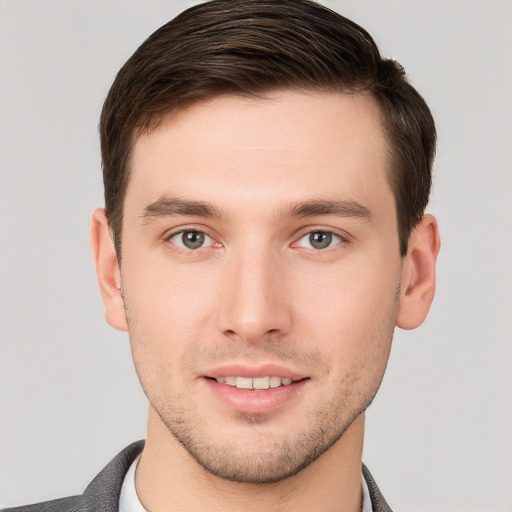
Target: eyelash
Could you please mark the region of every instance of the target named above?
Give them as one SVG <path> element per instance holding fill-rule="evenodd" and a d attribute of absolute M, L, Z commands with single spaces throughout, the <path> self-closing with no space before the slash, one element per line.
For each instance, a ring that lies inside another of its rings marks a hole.
<path fill-rule="evenodd" d="M 204 249 L 212 246 L 217 247 L 221 247 L 222 245 L 214 240 L 206 231 L 199 229 L 190 228 L 186 229 L 181 229 L 177 231 L 171 233 L 165 237 L 165 241 L 169 242 L 180 250 L 188 253 L 192 253 L 196 252 L 200 249 Z M 179 244 L 172 241 L 175 237 L 182 236 L 187 233 L 191 234 L 194 233 L 198 235 L 201 235 L 210 240 L 210 243 L 206 246 L 202 246 L 195 248 L 190 248 L 183 245 L 180 246 Z"/>
<path fill-rule="evenodd" d="M 347 235 L 341 235 L 341 234 L 328 229 L 317 228 L 301 232 L 303 233 L 291 243 L 290 247 L 295 248 L 299 247 L 316 252 L 331 252 L 338 244 L 347 244 L 349 240 Z M 188 253 L 196 253 L 201 249 L 206 249 L 210 247 L 218 248 L 222 248 L 222 243 L 218 242 L 204 230 L 200 229 L 195 229 L 191 227 L 172 232 L 165 237 L 165 241 L 176 247 L 179 250 Z M 191 248 L 172 241 L 175 237 L 182 236 L 187 233 L 201 235 L 210 240 L 210 243 L 206 246 L 202 245 L 196 248 Z M 323 248 L 307 247 L 300 246 L 299 242 L 306 237 L 310 237 L 316 234 L 321 234 L 330 238 L 328 246 Z"/>
<path fill-rule="evenodd" d="M 301 240 L 309 238 L 309 243 L 310 247 L 302 247 L 309 250 L 320 252 L 327 252 L 330 248 L 331 250 L 341 243 L 345 243 L 348 241 L 339 234 L 329 230 L 323 229 L 314 229 L 306 232 L 301 235 L 296 241 L 291 244 L 291 247 L 298 247 Z M 321 243 L 327 239 L 329 244 L 325 247 L 320 248 L 311 246 L 312 241 L 311 239 L 312 235 L 322 234 L 324 238 L 319 242 Z"/>

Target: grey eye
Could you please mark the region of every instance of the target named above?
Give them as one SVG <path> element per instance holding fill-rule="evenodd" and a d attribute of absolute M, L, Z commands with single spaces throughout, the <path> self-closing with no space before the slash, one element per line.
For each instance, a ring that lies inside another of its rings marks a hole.
<path fill-rule="evenodd" d="M 309 234 L 309 242 L 312 247 L 316 249 L 324 249 L 330 246 L 332 239 L 332 234 L 328 232 L 324 232 L 318 231 L 320 232 L 314 232 Z"/>
<path fill-rule="evenodd" d="M 190 249 L 196 249 L 200 247 L 204 244 L 204 233 L 192 231 L 182 233 L 182 239 L 184 246 Z"/>
<path fill-rule="evenodd" d="M 297 244 L 302 247 L 319 250 L 328 248 L 342 241 L 338 235 L 328 231 L 314 231 L 304 235 L 300 238 Z"/>
<path fill-rule="evenodd" d="M 209 246 L 212 242 L 210 237 L 204 233 L 200 231 L 188 230 L 190 231 L 183 231 L 176 233 L 171 237 L 169 239 L 170 242 L 179 247 L 183 249 L 188 249 L 190 250 L 202 248 L 205 244 Z"/>

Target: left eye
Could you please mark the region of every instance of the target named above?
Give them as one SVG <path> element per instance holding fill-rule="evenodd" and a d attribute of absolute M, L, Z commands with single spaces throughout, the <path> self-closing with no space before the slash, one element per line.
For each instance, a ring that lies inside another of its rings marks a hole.
<path fill-rule="evenodd" d="M 184 249 L 191 250 L 198 249 L 203 247 L 212 245 L 213 241 L 208 235 L 203 232 L 199 231 L 191 230 L 187 230 L 176 233 L 169 238 L 169 241 L 178 247 Z"/>
<path fill-rule="evenodd" d="M 313 231 L 303 236 L 298 240 L 297 245 L 308 248 L 318 250 L 325 249 L 333 246 L 341 242 L 341 238 L 333 233 L 328 231 Z"/>

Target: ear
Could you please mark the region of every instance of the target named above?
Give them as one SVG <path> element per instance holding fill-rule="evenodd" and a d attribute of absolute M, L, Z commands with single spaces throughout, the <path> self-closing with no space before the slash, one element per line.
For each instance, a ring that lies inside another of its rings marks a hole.
<path fill-rule="evenodd" d="M 127 331 L 128 328 L 121 289 L 121 275 L 111 231 L 105 214 L 104 209 L 96 209 L 93 213 L 91 221 L 90 234 L 90 241 L 101 295 L 103 300 L 105 311 L 105 317 L 108 323 L 113 327 L 122 331 Z"/>
<path fill-rule="evenodd" d="M 396 325 L 404 329 L 414 329 L 423 323 L 429 311 L 435 293 L 436 275 L 435 269 L 437 257 L 440 247 L 440 240 L 438 227 L 436 219 L 431 215 L 425 215 L 419 225 L 412 231 L 409 241 L 407 254 L 404 259 L 402 274 L 402 282 L 400 294 L 400 300 Z"/>

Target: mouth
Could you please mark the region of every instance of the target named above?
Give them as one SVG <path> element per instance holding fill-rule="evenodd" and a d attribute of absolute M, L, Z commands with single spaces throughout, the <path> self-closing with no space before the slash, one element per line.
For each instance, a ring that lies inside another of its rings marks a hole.
<path fill-rule="evenodd" d="M 265 365 L 258 367 L 234 364 L 211 370 L 204 380 L 215 397 L 231 409 L 240 412 L 259 415 L 269 413 L 273 411 L 295 403 L 312 378 L 278 365 Z"/>
<path fill-rule="evenodd" d="M 216 382 L 240 389 L 253 390 L 261 390 L 274 389 L 283 386 L 288 386 L 297 381 L 287 377 L 272 376 L 254 377 L 255 378 L 239 376 L 221 376 L 214 379 Z"/>

